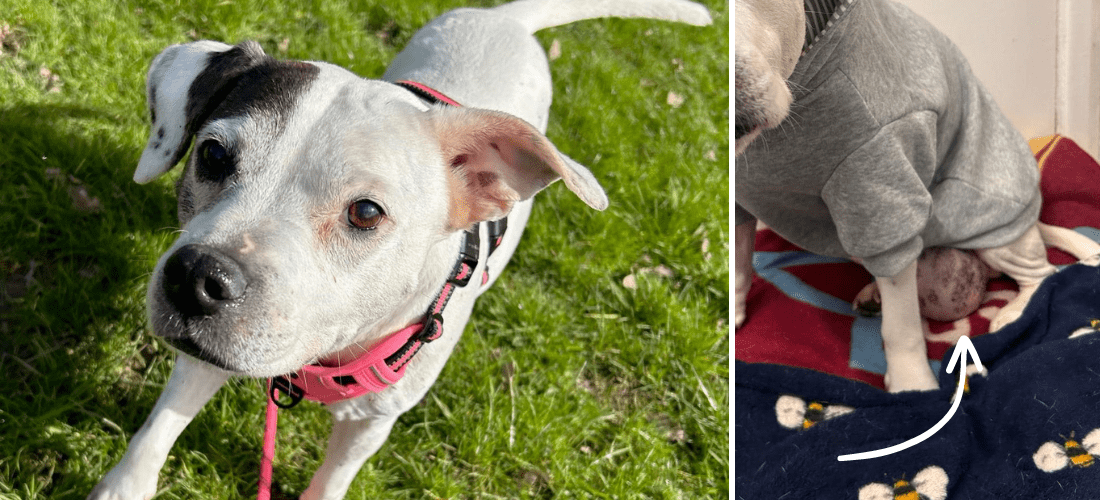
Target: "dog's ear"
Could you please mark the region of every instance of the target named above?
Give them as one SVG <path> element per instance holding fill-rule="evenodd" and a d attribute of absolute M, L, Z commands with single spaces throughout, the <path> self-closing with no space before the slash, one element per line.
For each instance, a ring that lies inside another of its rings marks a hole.
<path fill-rule="evenodd" d="M 443 107 L 431 110 L 434 129 L 439 141 L 444 161 L 448 163 L 451 192 L 451 229 L 463 229 L 476 222 L 500 219 L 508 214 L 515 202 L 528 199 L 559 178 L 590 207 L 603 211 L 609 203 L 605 192 L 588 169 L 560 153 L 548 139 L 531 125 L 519 118 L 505 113 L 472 108 Z"/>
<path fill-rule="evenodd" d="M 147 76 L 147 101 L 151 119 L 150 137 L 134 174 L 134 180 L 139 183 L 146 183 L 164 174 L 182 159 L 189 147 L 195 132 L 225 96 L 242 73 L 269 57 L 256 42 L 244 42 L 236 46 L 212 41 L 198 41 L 190 43 L 170 46 L 154 58 Z"/>

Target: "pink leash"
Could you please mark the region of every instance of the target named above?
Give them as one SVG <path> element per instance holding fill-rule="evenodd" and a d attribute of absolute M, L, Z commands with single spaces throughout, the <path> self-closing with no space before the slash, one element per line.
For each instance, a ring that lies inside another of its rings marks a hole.
<path fill-rule="evenodd" d="M 264 436 L 257 499 L 260 500 L 270 500 L 273 469 L 273 461 L 275 449 L 275 440 L 277 424 L 277 414 L 278 408 L 273 399 L 267 398 Z"/>

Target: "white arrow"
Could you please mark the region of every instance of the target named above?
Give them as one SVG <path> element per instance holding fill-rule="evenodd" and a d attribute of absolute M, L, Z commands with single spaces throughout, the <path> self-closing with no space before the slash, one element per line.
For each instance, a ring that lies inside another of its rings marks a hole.
<path fill-rule="evenodd" d="M 849 461 L 876 458 L 899 452 L 922 442 L 940 430 L 951 418 L 960 406 L 963 394 L 967 363 L 965 359 L 968 351 L 979 371 L 985 370 L 971 341 L 968 337 L 964 336 L 959 338 L 947 367 L 947 373 L 952 373 L 957 361 L 961 358 L 960 371 L 960 381 L 957 387 L 952 405 L 949 412 L 934 426 L 921 434 L 911 439 L 893 446 L 877 450 L 838 456 L 838 461 Z"/>

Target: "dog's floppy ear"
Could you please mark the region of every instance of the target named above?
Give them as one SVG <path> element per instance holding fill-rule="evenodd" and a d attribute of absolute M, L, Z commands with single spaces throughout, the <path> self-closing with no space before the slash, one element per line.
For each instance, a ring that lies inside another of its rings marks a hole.
<path fill-rule="evenodd" d="M 528 199 L 559 178 L 590 207 L 603 211 L 609 203 L 605 192 L 588 169 L 560 153 L 546 137 L 524 120 L 505 113 L 473 108 L 442 107 L 431 110 L 434 129 L 439 141 L 444 161 L 448 163 L 451 188 L 451 229 L 463 229 L 476 222 L 499 219 L 508 214 L 515 202 Z"/>
<path fill-rule="evenodd" d="M 212 41 L 198 41 L 190 43 L 170 46 L 154 58 L 147 76 L 147 101 L 151 117 L 150 137 L 134 175 L 134 180 L 139 183 L 146 183 L 164 174 L 183 158 L 197 129 L 209 114 L 225 96 L 242 73 L 267 58 L 261 47 L 254 42 L 244 42 L 236 46 Z"/>

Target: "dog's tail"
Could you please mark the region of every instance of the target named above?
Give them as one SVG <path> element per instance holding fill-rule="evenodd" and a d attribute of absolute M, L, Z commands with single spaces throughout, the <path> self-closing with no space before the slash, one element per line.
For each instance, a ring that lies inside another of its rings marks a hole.
<path fill-rule="evenodd" d="M 563 25 L 583 20 L 603 17 L 646 18 L 680 22 L 698 26 L 710 25 L 712 20 L 707 8 L 699 4 L 685 0 L 519 0 L 491 9 L 516 20 L 526 27 L 531 34 L 546 28 Z"/>

